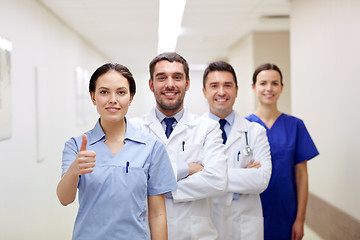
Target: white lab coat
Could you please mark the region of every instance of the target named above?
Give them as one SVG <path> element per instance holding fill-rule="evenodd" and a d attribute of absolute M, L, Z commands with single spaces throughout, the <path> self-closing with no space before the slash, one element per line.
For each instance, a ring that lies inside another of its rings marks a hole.
<path fill-rule="evenodd" d="M 225 145 L 226 153 L 228 157 L 228 193 L 213 199 L 213 219 L 219 235 L 219 240 L 242 240 L 263 239 L 263 218 L 261 202 L 259 194 L 267 188 L 270 179 L 272 166 L 271 163 L 270 149 L 265 129 L 260 125 L 256 123 L 248 121 L 235 112 L 235 117 L 233 125 Z M 246 141 L 245 132 L 248 131 L 248 141 L 249 145 L 253 153 L 247 156 L 242 152 L 246 145 Z M 253 159 L 261 163 L 261 167 L 257 169 L 255 168 L 246 168 L 247 164 Z M 234 193 L 240 193 L 239 199 L 233 200 Z M 209 112 L 204 115 L 209 117 Z M 239 150 L 241 155 L 238 156 Z"/>
<path fill-rule="evenodd" d="M 179 161 L 185 161 L 186 163 L 195 162 L 203 165 L 204 169 L 199 172 L 185 178 L 178 180 L 178 189 L 172 192 L 173 198 L 166 198 L 167 219 L 169 240 L 188 240 L 192 239 L 201 240 L 209 240 L 218 239 L 216 230 L 212 220 L 212 201 L 211 197 L 220 195 L 226 193 L 227 181 L 227 159 L 222 142 L 221 131 L 216 121 L 191 114 L 185 109 L 183 116 L 176 126 L 167 140 L 163 127 L 155 115 L 155 109 L 152 109 L 150 113 L 142 118 L 135 118 L 130 120 L 135 126 L 139 128 L 155 135 L 165 143 L 173 168 L 175 175 L 177 175 L 177 166 Z M 185 143 L 183 151 L 183 140 Z"/>

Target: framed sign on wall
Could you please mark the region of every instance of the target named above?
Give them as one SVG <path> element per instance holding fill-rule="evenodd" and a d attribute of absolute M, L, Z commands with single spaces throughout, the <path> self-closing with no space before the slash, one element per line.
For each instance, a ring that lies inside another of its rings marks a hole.
<path fill-rule="evenodd" d="M 4 37 L 0 36 L 0 140 L 8 139 L 11 138 L 11 132 L 12 134 L 11 127 L 11 59 L 12 43 Z"/>

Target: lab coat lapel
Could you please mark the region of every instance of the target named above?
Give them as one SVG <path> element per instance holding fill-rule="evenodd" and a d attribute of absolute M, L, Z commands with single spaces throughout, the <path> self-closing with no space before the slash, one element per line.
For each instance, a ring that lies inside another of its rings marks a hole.
<path fill-rule="evenodd" d="M 148 127 L 154 135 L 155 135 L 161 140 L 165 143 L 169 142 L 168 141 L 167 136 L 166 138 L 165 132 L 160 122 L 157 118 L 155 114 L 155 109 L 154 107 L 146 117 L 145 122 L 144 124 L 148 126 Z"/>
<path fill-rule="evenodd" d="M 228 148 L 236 142 L 240 140 L 240 139 L 244 137 L 244 132 L 248 131 L 247 130 L 247 127 L 246 120 L 240 116 L 237 112 L 235 112 L 235 116 L 234 123 L 230 132 L 229 136 L 228 136 L 225 148 L 227 149 Z"/>
<path fill-rule="evenodd" d="M 193 126 L 195 123 L 194 124 L 194 119 L 190 116 L 189 112 L 185 109 L 184 111 L 184 115 L 183 116 L 177 124 L 170 136 L 169 139 L 169 141 L 177 135 L 178 135 L 186 131 L 188 128 L 189 127 Z"/>

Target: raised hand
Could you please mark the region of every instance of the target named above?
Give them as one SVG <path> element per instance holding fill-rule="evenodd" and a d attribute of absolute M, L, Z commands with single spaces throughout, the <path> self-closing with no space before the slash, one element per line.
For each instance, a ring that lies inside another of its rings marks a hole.
<path fill-rule="evenodd" d="M 81 146 L 76 158 L 69 168 L 73 174 L 75 174 L 79 176 L 85 174 L 93 172 L 93 167 L 94 169 L 96 159 L 95 158 L 96 154 L 94 151 L 90 151 L 86 150 L 87 142 L 87 135 L 83 134 L 82 138 L 82 142 Z"/>

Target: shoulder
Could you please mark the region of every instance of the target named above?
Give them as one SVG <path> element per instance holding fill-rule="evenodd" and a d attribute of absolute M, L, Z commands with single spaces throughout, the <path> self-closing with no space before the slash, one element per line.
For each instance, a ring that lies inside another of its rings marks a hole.
<path fill-rule="evenodd" d="M 140 128 L 144 125 L 146 118 L 145 114 L 144 116 L 140 117 L 134 117 L 129 119 L 129 123 L 130 123 L 136 128 Z"/>
<path fill-rule="evenodd" d="M 287 125 L 299 127 L 305 127 L 305 125 L 302 119 L 299 118 L 294 116 L 283 113 L 282 112 L 281 118 L 282 118 L 284 123 Z"/>
<path fill-rule="evenodd" d="M 211 129 L 215 128 L 219 128 L 219 123 L 216 121 L 210 118 L 205 115 L 200 116 L 196 115 L 194 115 L 194 122 L 198 128 L 204 129 L 205 128 Z"/>
<path fill-rule="evenodd" d="M 235 110 L 235 121 L 237 121 L 241 123 L 237 126 L 241 126 L 239 127 L 242 128 L 243 131 L 256 132 L 261 131 L 265 131 L 266 133 L 266 130 L 262 125 L 257 122 L 250 121 L 249 119 L 243 117 L 238 113 Z"/>
<path fill-rule="evenodd" d="M 214 128 L 218 127 L 218 122 L 214 120 L 209 118 L 207 114 L 201 115 L 201 116 L 190 112 L 186 110 L 183 117 L 180 121 L 183 121 L 183 123 L 195 129 L 199 129 Z"/>
<path fill-rule="evenodd" d="M 127 122 L 128 133 L 128 137 L 133 140 L 139 142 L 147 144 L 156 144 L 161 141 L 158 138 L 151 134 L 141 129 L 140 125 L 138 124 L 141 124 L 141 118 L 134 118 Z"/>
<path fill-rule="evenodd" d="M 292 115 L 287 115 L 289 114 L 282 113 L 281 116 L 282 118 L 287 120 L 288 121 L 297 122 L 301 122 L 303 121 L 299 118 Z"/>
<path fill-rule="evenodd" d="M 255 114 L 251 114 L 247 116 L 244 118 L 251 122 L 256 121 L 258 119 Z"/>

